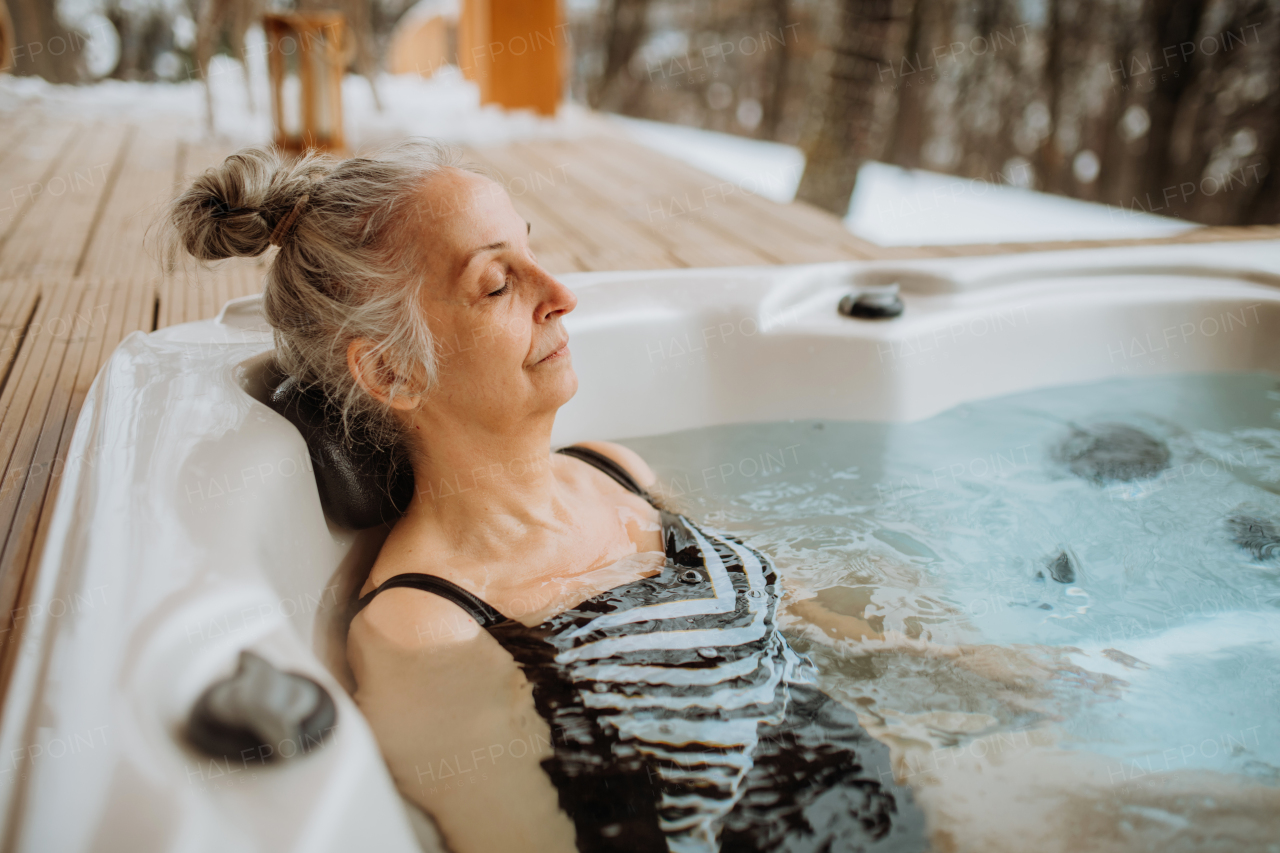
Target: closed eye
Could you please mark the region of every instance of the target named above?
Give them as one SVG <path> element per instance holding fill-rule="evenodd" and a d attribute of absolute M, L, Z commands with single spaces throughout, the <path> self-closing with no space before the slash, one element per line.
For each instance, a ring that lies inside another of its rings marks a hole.
<path fill-rule="evenodd" d="M 510 288 L 512 276 L 508 274 L 504 279 L 503 285 L 498 289 L 488 293 L 486 297 L 495 297 L 500 296 L 507 292 Z"/>

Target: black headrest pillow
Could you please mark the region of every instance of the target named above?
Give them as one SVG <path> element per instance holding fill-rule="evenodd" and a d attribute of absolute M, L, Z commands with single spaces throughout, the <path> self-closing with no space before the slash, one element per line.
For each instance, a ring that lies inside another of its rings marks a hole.
<path fill-rule="evenodd" d="M 340 411 L 318 387 L 303 389 L 295 379 L 276 371 L 269 379 L 272 389 L 268 405 L 299 429 L 306 442 L 318 486 L 322 508 L 330 520 L 340 526 L 357 530 L 394 522 L 407 509 L 413 494 L 414 483 L 412 469 L 402 454 L 377 446 L 364 431 L 353 429 L 350 445 L 343 437 Z"/>

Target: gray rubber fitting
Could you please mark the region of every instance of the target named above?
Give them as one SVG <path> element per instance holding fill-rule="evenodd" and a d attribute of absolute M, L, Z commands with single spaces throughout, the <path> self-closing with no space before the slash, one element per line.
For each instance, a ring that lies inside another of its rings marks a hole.
<path fill-rule="evenodd" d="M 336 706 L 328 691 L 314 680 L 301 674 L 282 672 L 262 657 L 248 650 L 242 650 L 235 675 L 212 684 L 197 700 L 188 723 L 188 737 L 195 746 L 209 755 L 269 763 L 303 755 L 322 745 L 332 733 L 336 723 Z"/>

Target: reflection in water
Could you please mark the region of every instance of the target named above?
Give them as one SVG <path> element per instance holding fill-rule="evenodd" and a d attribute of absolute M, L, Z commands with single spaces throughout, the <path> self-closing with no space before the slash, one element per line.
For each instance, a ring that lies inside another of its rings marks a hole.
<path fill-rule="evenodd" d="M 1116 381 L 1034 392 L 962 406 L 922 423 L 897 426 L 817 422 L 721 427 L 625 442 L 650 462 L 686 514 L 735 533 L 773 557 L 792 592 L 779 619 L 795 647 L 814 661 L 818 686 L 856 711 L 865 728 L 891 750 L 897 778 L 914 788 L 934 842 L 971 850 L 1170 849 L 1270 850 L 1280 833 L 1280 567 L 1275 553 L 1280 525 L 1280 425 L 1274 376 L 1249 374 Z M 763 448 L 794 447 L 794 461 L 746 477 L 734 460 L 759 457 Z"/>

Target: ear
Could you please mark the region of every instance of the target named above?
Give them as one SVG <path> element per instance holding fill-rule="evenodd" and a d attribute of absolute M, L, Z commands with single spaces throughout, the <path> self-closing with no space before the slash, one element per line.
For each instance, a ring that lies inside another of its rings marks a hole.
<path fill-rule="evenodd" d="M 385 350 L 379 350 L 372 341 L 366 338 L 357 338 L 350 343 L 347 352 L 348 368 L 358 384 L 374 398 L 396 410 L 409 411 L 417 408 L 421 403 L 421 395 L 407 396 L 402 394 L 391 397 L 390 390 L 397 377 L 396 370 L 387 360 Z"/>

